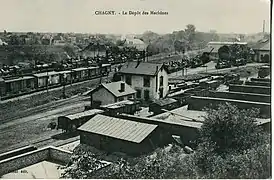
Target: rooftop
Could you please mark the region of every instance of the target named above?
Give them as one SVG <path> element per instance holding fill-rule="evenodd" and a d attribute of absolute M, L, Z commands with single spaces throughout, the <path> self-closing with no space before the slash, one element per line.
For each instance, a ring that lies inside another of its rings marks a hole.
<path fill-rule="evenodd" d="M 103 110 L 96 109 L 92 109 L 90 110 L 78 113 L 65 116 L 67 118 L 71 120 L 78 119 L 82 117 L 89 116 L 104 112 Z"/>
<path fill-rule="evenodd" d="M 48 72 L 45 72 L 33 74 L 33 76 L 40 77 L 49 76 L 56 75 L 60 74 L 60 72 L 52 71 Z"/>
<path fill-rule="evenodd" d="M 33 79 L 35 77 L 29 76 L 22 76 L 24 77 L 20 77 L 13 79 L 6 79 L 5 82 L 13 82 L 23 80 Z"/>
<path fill-rule="evenodd" d="M 104 87 L 106 89 L 116 97 L 119 97 L 132 94 L 136 93 L 136 91 L 127 84 L 126 83 L 122 81 L 117 81 L 119 82 L 103 83 L 97 88 L 95 89 L 101 88 L 99 87 Z M 121 84 L 123 83 L 125 84 L 125 88 L 124 91 L 120 91 L 121 89 Z"/>
<path fill-rule="evenodd" d="M 103 105 L 100 107 L 105 108 L 111 108 L 112 109 L 127 105 L 134 104 L 134 102 L 129 100 L 124 100 L 126 101 L 122 101 L 111 104 Z"/>
<path fill-rule="evenodd" d="M 140 143 L 150 134 L 157 128 L 157 125 L 148 124 L 131 121 L 123 119 L 117 118 L 101 115 L 97 115 L 94 117 L 86 123 L 79 128 L 77 129 L 79 130 L 92 133 L 110 137 L 136 143 Z"/>
<path fill-rule="evenodd" d="M 130 74 L 144 75 L 155 76 L 158 72 L 163 66 L 163 64 L 158 63 L 140 62 L 134 61 L 136 62 L 128 62 L 124 64 L 121 68 L 119 72 L 121 73 Z M 139 62 L 139 66 L 138 64 Z"/>
<path fill-rule="evenodd" d="M 151 117 L 154 118 L 159 119 L 167 121 L 172 121 L 181 123 L 185 121 L 185 119 L 188 123 L 192 124 L 191 119 L 193 119 L 197 121 L 204 121 L 204 118 L 203 118 L 206 114 L 206 112 L 200 111 L 188 110 L 187 107 L 188 107 L 187 105 L 167 112 Z M 194 121 L 193 121 L 193 123 L 198 123 Z"/>
<path fill-rule="evenodd" d="M 89 69 L 87 68 L 81 67 L 83 68 L 77 68 L 71 70 L 73 71 L 81 71 Z"/>
<path fill-rule="evenodd" d="M 166 98 L 164 99 L 159 99 L 154 101 L 153 103 L 154 103 L 160 106 L 169 105 L 169 104 L 177 102 L 177 100 L 170 98 Z"/>
<path fill-rule="evenodd" d="M 152 117 L 154 119 L 158 119 L 170 122 L 177 122 L 182 124 L 183 123 L 187 123 L 187 125 L 197 126 L 197 127 L 202 125 L 203 124 L 202 121 L 204 121 L 204 117 L 206 116 L 206 112 L 204 111 L 189 110 L 187 109 L 188 105 L 172 110 L 171 111 L 160 114 L 157 115 Z M 262 119 L 264 118 L 256 118 L 256 122 L 258 125 L 268 123 L 271 121 L 270 118 Z M 201 121 L 199 122 L 195 122 L 195 119 L 197 121 Z M 192 118 L 194 121 L 190 121 Z M 185 121 L 186 120 L 188 121 Z"/>

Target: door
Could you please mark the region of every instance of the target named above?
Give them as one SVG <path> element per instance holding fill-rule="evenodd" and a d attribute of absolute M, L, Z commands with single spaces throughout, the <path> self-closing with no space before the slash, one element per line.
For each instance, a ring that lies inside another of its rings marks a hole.
<path fill-rule="evenodd" d="M 159 91 L 160 95 L 159 93 L 160 98 L 163 98 L 163 88 L 160 88 Z"/>
<path fill-rule="evenodd" d="M 148 101 L 149 99 L 149 90 L 144 90 L 144 97 L 145 101 Z"/>

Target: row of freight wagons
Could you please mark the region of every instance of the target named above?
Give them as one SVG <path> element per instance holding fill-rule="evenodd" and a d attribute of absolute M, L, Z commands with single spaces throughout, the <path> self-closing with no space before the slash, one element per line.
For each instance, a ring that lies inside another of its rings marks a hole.
<path fill-rule="evenodd" d="M 86 80 L 98 77 L 107 75 L 111 70 L 111 64 L 103 64 L 102 67 L 88 67 L 78 68 L 67 71 L 54 71 L 38 73 L 28 76 L 24 76 L 13 79 L 6 79 L 0 78 L 0 97 L 7 97 L 13 95 L 20 94 L 37 90 L 41 90 L 47 88 L 57 87 L 65 84 L 69 84 Z"/>

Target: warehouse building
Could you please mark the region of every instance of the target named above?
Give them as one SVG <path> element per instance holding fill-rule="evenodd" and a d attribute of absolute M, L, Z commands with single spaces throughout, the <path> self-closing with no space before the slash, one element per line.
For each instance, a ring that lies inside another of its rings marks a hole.
<path fill-rule="evenodd" d="M 142 123 L 134 121 L 127 120 L 120 118 L 113 117 L 101 115 L 97 115 L 79 128 L 78 129 L 80 133 L 80 143 L 90 145 L 98 149 L 103 150 L 109 152 L 120 152 L 125 153 L 128 155 L 138 155 L 150 152 L 155 149 L 164 142 L 164 137 L 160 132 L 159 134 L 158 126 L 153 124 Z"/>

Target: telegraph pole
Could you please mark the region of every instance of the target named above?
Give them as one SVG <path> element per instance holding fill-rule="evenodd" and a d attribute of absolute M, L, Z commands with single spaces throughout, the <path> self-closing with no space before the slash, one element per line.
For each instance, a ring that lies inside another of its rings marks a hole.
<path fill-rule="evenodd" d="M 66 96 L 65 92 L 66 78 L 66 74 L 64 74 L 63 79 L 63 97 L 65 100 Z"/>
<path fill-rule="evenodd" d="M 48 95 L 48 85 L 50 80 L 48 74 L 48 69 L 47 72 L 47 80 L 46 85 L 47 93 Z"/>
<path fill-rule="evenodd" d="M 265 34 L 265 20 L 263 20 L 263 34 Z"/>

